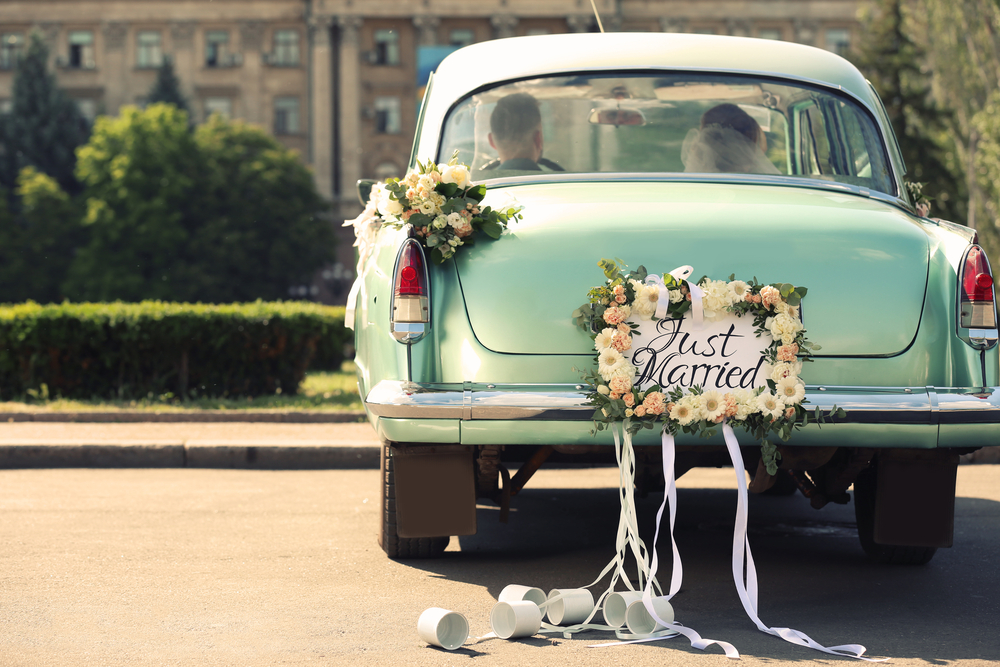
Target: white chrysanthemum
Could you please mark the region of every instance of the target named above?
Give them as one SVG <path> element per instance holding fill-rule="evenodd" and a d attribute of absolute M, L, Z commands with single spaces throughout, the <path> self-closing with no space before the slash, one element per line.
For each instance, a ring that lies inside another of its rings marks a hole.
<path fill-rule="evenodd" d="M 704 293 L 702 300 L 704 311 L 704 318 L 708 321 L 717 321 L 722 319 L 728 315 L 728 309 L 732 304 L 732 294 L 727 283 L 724 281 L 707 280 L 702 286 Z"/>
<path fill-rule="evenodd" d="M 797 378 L 800 374 L 802 369 L 802 361 L 797 361 L 793 363 L 789 362 L 779 362 L 770 369 L 769 375 L 770 379 L 777 383 L 787 377 L 793 377 Z"/>
<path fill-rule="evenodd" d="M 725 410 L 725 405 L 723 401 L 723 394 L 715 390 L 707 390 L 701 396 L 701 402 L 704 412 L 704 418 L 711 421 L 715 421 L 722 416 Z"/>
<path fill-rule="evenodd" d="M 611 371 L 611 377 L 622 377 L 633 381 L 637 373 L 637 369 L 628 361 L 623 358 L 622 362 L 613 367 Z"/>
<path fill-rule="evenodd" d="M 749 291 L 749 286 L 746 282 L 739 280 L 735 280 L 727 284 L 731 295 L 731 299 L 733 304 L 737 303 L 744 300 L 746 295 Z"/>
<path fill-rule="evenodd" d="M 692 396 L 690 394 L 675 403 L 669 414 L 670 418 L 682 425 L 687 425 L 698 419 L 698 406 L 691 401 Z"/>
<path fill-rule="evenodd" d="M 776 383 L 776 393 L 784 402 L 786 406 L 796 405 L 802 402 L 805 395 L 804 385 L 799 380 L 797 376 L 789 376 L 781 380 Z"/>
<path fill-rule="evenodd" d="M 767 415 L 776 420 L 781 417 L 785 406 L 783 400 L 778 396 L 776 396 L 769 391 L 764 391 L 757 398 L 757 407 L 762 414 Z"/>
<path fill-rule="evenodd" d="M 758 412 L 757 402 L 756 401 L 757 397 L 754 391 L 745 389 L 737 389 L 730 392 L 737 401 L 737 413 L 735 417 L 738 420 L 744 420 L 749 416 Z"/>
<path fill-rule="evenodd" d="M 614 334 L 617 329 L 609 327 L 604 329 L 599 333 L 597 335 L 595 339 L 595 350 L 600 351 L 611 347 Z"/>
<path fill-rule="evenodd" d="M 803 328 L 801 323 L 796 319 L 787 314 L 779 314 L 774 317 L 768 319 L 766 323 L 773 339 L 780 340 L 786 345 L 793 343 L 796 336 Z"/>

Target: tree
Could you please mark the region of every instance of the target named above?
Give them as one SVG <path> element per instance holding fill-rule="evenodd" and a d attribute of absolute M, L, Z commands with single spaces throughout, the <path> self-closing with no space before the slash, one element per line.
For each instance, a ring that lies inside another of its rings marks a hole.
<path fill-rule="evenodd" d="M 145 299 L 216 302 L 287 298 L 289 286 L 306 282 L 333 255 L 333 231 L 323 216 L 326 205 L 316 192 L 311 175 L 295 155 L 259 129 L 216 116 L 191 134 L 186 113 L 169 104 L 154 104 L 143 111 L 127 106 L 119 119 L 99 118 L 89 143 L 79 151 L 78 176 L 84 184 L 90 240 L 74 260 L 65 289 L 73 299 L 135 301 Z"/>
<path fill-rule="evenodd" d="M 98 117 L 89 143 L 80 148 L 77 174 L 84 187 L 84 197 L 88 206 L 83 220 L 90 236 L 88 244 L 79 251 L 70 269 L 66 290 L 72 300 L 113 300 L 136 301 L 144 299 L 177 300 L 191 279 L 189 245 L 197 220 L 191 205 L 192 194 L 201 177 L 202 168 L 188 123 L 187 113 L 171 105 L 155 104 L 143 111 L 131 106 L 123 107 L 118 118 Z"/>
<path fill-rule="evenodd" d="M 76 148 L 86 142 L 89 130 L 88 124 L 76 104 L 56 83 L 54 75 L 47 68 L 48 50 L 39 32 L 31 32 L 26 55 L 18 64 L 13 86 L 12 106 L 4 121 L 3 139 L 6 168 L 0 169 L 1 184 L 9 189 L 16 187 L 14 182 L 24 166 L 31 166 L 55 179 L 64 191 L 72 195 L 79 191 L 80 187 L 74 175 Z"/>
<path fill-rule="evenodd" d="M 877 0 L 862 13 L 863 32 L 862 45 L 855 54 L 856 63 L 869 79 L 882 99 L 908 169 L 907 180 L 927 184 L 923 192 L 932 198 L 932 215 L 963 222 L 966 212 L 965 189 L 961 171 L 948 163 L 948 151 L 955 152 L 947 132 L 949 114 L 934 101 L 931 92 L 931 77 L 926 70 L 926 52 L 912 39 L 908 0 Z"/>
<path fill-rule="evenodd" d="M 156 80 L 148 95 L 147 104 L 161 103 L 172 104 L 181 110 L 190 112 L 186 100 L 181 92 L 179 81 L 176 77 L 170 57 L 164 57 L 158 70 Z"/>
<path fill-rule="evenodd" d="M 316 191 L 313 177 L 295 153 L 285 148 L 261 129 L 239 121 L 230 122 L 215 114 L 195 131 L 195 139 L 208 174 L 203 189 L 204 204 L 198 207 L 205 219 L 194 236 L 200 266 L 213 267 L 212 275 L 205 275 L 205 289 L 218 301 L 287 298 L 289 286 L 312 282 L 312 274 L 333 258 L 334 237 L 332 228 L 324 216 L 327 206 Z"/>
<path fill-rule="evenodd" d="M 59 302 L 65 299 L 62 286 L 75 250 L 82 241 L 81 212 L 78 203 L 67 195 L 53 178 L 29 166 L 21 170 L 15 193 L 19 206 L 16 212 L 10 210 L 5 201 L 0 201 L 0 302 L 18 302 L 32 300 L 44 303 Z"/>

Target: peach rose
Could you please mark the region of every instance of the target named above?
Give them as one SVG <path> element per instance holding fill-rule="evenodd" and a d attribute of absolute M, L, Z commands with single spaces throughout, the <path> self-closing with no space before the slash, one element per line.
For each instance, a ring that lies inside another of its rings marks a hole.
<path fill-rule="evenodd" d="M 626 406 L 631 408 L 635 406 L 635 398 L 633 392 L 628 392 L 624 394 L 623 398 Z"/>
<path fill-rule="evenodd" d="M 794 343 L 791 344 L 779 346 L 777 350 L 777 360 L 782 361 L 791 362 L 795 361 L 797 353 L 799 349 L 798 345 Z"/>
<path fill-rule="evenodd" d="M 625 320 L 624 312 L 616 306 L 610 306 L 604 313 L 603 317 L 605 321 L 613 326 L 616 326 Z"/>
<path fill-rule="evenodd" d="M 768 308 L 772 308 L 777 303 L 781 301 L 781 295 L 778 289 L 772 286 L 768 285 L 762 288 L 760 292 L 761 301 L 764 306 Z"/>
<path fill-rule="evenodd" d="M 784 414 L 785 419 L 793 419 L 795 416 L 795 408 L 793 407 L 787 407 Z"/>
<path fill-rule="evenodd" d="M 631 328 L 627 323 L 622 322 L 617 326 L 618 331 L 622 333 L 631 335 Z"/>
<path fill-rule="evenodd" d="M 613 336 L 612 341 L 612 347 L 618 351 L 621 352 L 628 350 L 632 347 L 632 339 L 630 335 L 624 334 L 620 331 L 616 331 Z"/>
<path fill-rule="evenodd" d="M 629 377 L 616 376 L 611 379 L 609 384 L 611 391 L 619 395 L 619 396 L 631 390 L 632 386 L 632 382 Z"/>
<path fill-rule="evenodd" d="M 620 398 L 620 394 L 613 392 L 610 394 L 610 398 L 613 400 L 617 400 Z"/>
<path fill-rule="evenodd" d="M 663 392 L 651 392 L 646 395 L 642 405 L 646 408 L 647 412 L 657 415 L 663 414 L 665 408 Z"/>
<path fill-rule="evenodd" d="M 645 416 L 646 412 L 646 408 L 642 405 L 640 405 L 636 407 L 635 406 L 634 413 L 636 416 L 641 417 Z"/>

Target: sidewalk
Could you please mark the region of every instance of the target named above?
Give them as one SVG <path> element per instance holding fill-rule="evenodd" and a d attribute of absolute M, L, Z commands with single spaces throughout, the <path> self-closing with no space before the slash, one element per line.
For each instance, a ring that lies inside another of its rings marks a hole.
<path fill-rule="evenodd" d="M 369 423 L 358 423 L 359 414 L 303 413 L 200 413 L 29 413 L 7 414 L 0 417 L 0 468 L 120 467 L 164 468 L 325 469 L 377 468 L 379 464 L 379 441 Z"/>
<path fill-rule="evenodd" d="M 363 420 L 363 413 L 202 411 L 153 413 L 137 412 L 78 413 L 34 412 L 0 413 L 0 468 L 54 468 L 81 467 L 291 469 L 370 469 L 379 467 L 380 444 L 371 426 Z M 962 463 L 1000 464 L 1000 447 L 988 447 L 962 457 Z"/>

